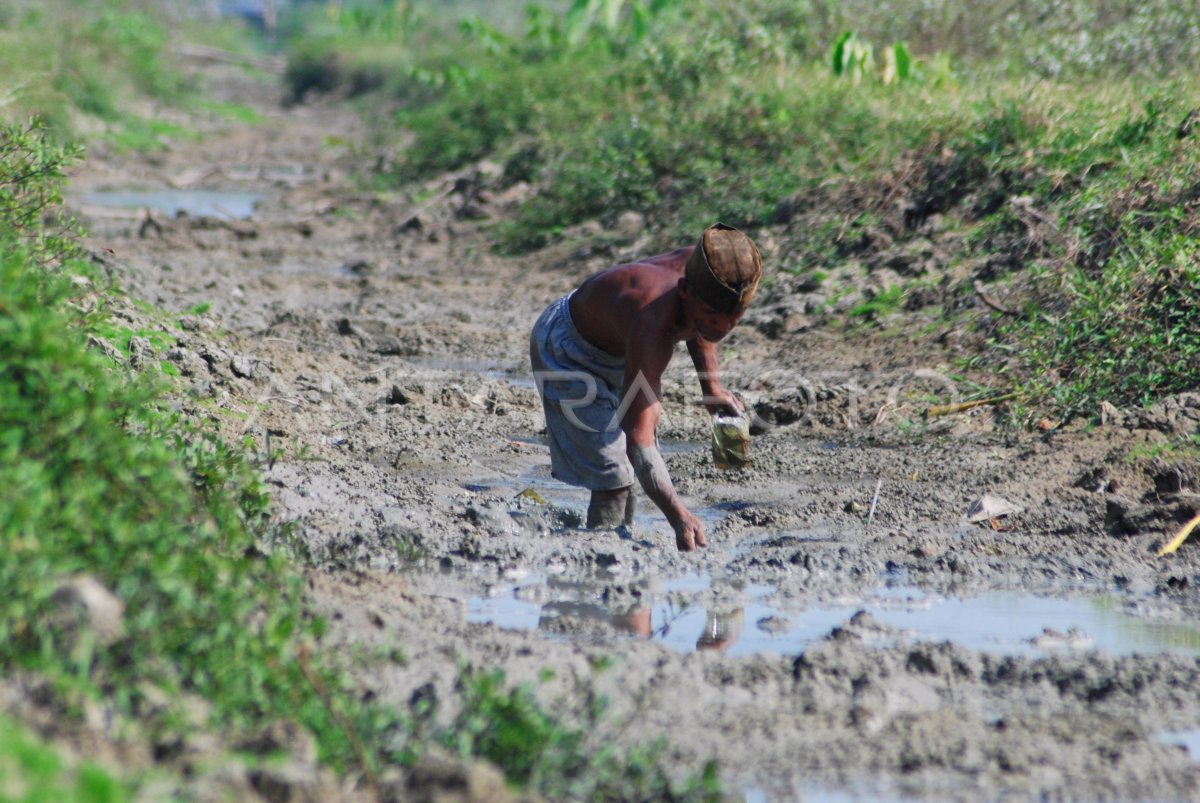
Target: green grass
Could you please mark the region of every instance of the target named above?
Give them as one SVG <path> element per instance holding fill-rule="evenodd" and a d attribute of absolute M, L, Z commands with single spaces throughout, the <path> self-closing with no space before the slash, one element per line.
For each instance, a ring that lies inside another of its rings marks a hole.
<path fill-rule="evenodd" d="M 1158 442 L 1138 446 L 1129 450 L 1126 456 L 1126 461 L 1130 463 L 1160 459 L 1176 461 L 1193 460 L 1200 458 L 1200 434 L 1164 438 Z"/>
<path fill-rule="evenodd" d="M 851 308 L 847 314 L 852 318 L 864 318 L 872 320 L 878 320 L 896 312 L 900 309 L 905 294 L 903 286 L 895 285 L 882 290 L 866 301 Z"/>
<path fill-rule="evenodd" d="M 108 143 L 118 152 L 130 152 L 151 153 L 165 149 L 172 141 L 195 140 L 199 138 L 199 133 L 184 125 L 161 120 L 153 120 L 126 113 L 120 117 L 99 139 Z"/>
<path fill-rule="evenodd" d="M 263 115 L 257 110 L 243 104 L 216 101 L 205 99 L 201 99 L 196 102 L 196 107 L 216 115 L 225 120 L 246 125 L 257 125 L 262 123 L 264 119 Z"/>
<path fill-rule="evenodd" d="M 176 413 L 154 375 L 132 376 L 86 345 L 88 335 L 107 336 L 126 348 L 133 331 L 108 319 L 103 305 L 86 313 L 72 302 L 78 292 L 77 275 L 101 284 L 70 235 L 52 242 L 12 228 L 10 223 L 50 212 L 43 200 L 56 196 L 55 178 L 71 155 L 31 130 L 11 127 L 0 132 L 0 166 L 42 164 L 39 171 L 8 170 L 0 188 L 0 348 L 6 359 L 0 367 L 0 529 L 6 544 L 0 552 L 0 579 L 7 600 L 0 612 L 0 672 L 32 671 L 51 679 L 69 707 L 82 696 L 107 698 L 120 714 L 131 715 L 147 683 L 175 698 L 183 690 L 211 701 L 219 721 L 234 732 L 278 717 L 296 718 L 316 733 L 324 760 L 343 769 L 357 760 L 348 736 L 310 679 L 314 673 L 340 692 L 343 682 L 320 665 L 305 673 L 299 657 L 319 636 L 319 623 L 304 614 L 300 582 L 285 553 L 272 546 L 286 534 L 272 517 L 270 500 L 249 455 L 221 441 L 212 425 Z M 125 636 L 106 648 L 45 624 L 52 618 L 52 595 L 64 578 L 82 571 L 94 577 L 126 603 Z M 346 715 L 369 737 L 399 721 L 393 715 L 351 704 Z M 174 727 L 166 720 L 143 724 L 151 730 Z M 165 344 L 166 335 L 143 332 L 154 343 Z"/>
<path fill-rule="evenodd" d="M 530 685 L 509 687 L 501 670 L 486 672 L 463 671 L 458 681 L 462 696 L 462 710 L 448 728 L 438 730 L 436 739 L 463 756 L 479 755 L 497 764 L 509 779 L 556 800 L 626 801 L 631 800 L 682 800 L 715 801 L 724 799 L 715 762 L 710 762 L 699 775 L 683 779 L 673 778 L 665 769 L 663 755 L 667 744 L 660 742 L 631 749 L 619 749 L 598 742 L 597 727 L 604 721 L 606 700 L 585 691 L 564 718 L 551 714 L 538 702 Z"/>
<path fill-rule="evenodd" d="M 38 115 L 63 137 L 75 129 L 75 117 L 80 112 L 104 123 L 114 134 L 119 145 L 135 147 L 153 139 L 155 124 L 131 112 L 131 105 L 142 99 L 168 103 L 181 101 L 193 88 L 183 74 L 171 67 L 164 54 L 167 41 L 166 29 L 154 18 L 118 2 L 51 0 L 45 3 L 26 5 L 0 27 L 0 72 L 10 77 L 0 101 L 0 121 L 17 122 Z"/>
<path fill-rule="evenodd" d="M 90 763 L 85 763 L 74 769 L 68 769 L 61 757 L 54 749 L 40 742 L 15 723 L 5 717 L 0 717 L 0 800 L 27 803 L 120 803 L 130 799 L 128 789 L 104 770 Z"/>
<path fill-rule="evenodd" d="M 313 80 L 348 81 L 320 65 L 350 65 L 361 44 L 369 42 L 373 69 L 398 76 L 375 89 L 399 107 L 395 121 L 413 137 L 391 180 L 401 183 L 467 167 L 484 157 L 504 164 L 505 181 L 533 181 L 538 191 L 494 231 L 498 247 L 511 253 L 541 247 L 586 219 L 610 222 L 628 208 L 647 215 L 653 249 L 688 241 L 713 219 L 753 230 L 772 225 L 790 272 L 832 274 L 852 260 L 923 237 L 925 221 L 943 218 L 943 273 L 914 277 L 918 283 L 942 286 L 943 318 L 992 340 L 997 355 L 974 363 L 1034 404 L 1067 416 L 1094 413 L 1101 400 L 1140 406 L 1197 384 L 1195 254 L 1188 242 L 1198 229 L 1193 178 L 1200 169 L 1194 66 L 1200 39 L 1181 35 L 1194 15 L 1180 0 L 1154 0 L 1133 13 L 1094 3 L 1073 3 L 1071 15 L 1038 0 L 1021 16 L 941 2 L 803 4 L 706 0 L 699 2 L 622 3 L 617 22 L 530 12 L 523 28 L 470 20 L 455 33 L 413 20 L 382 38 L 376 29 L 297 36 Z M 1000 288 L 1016 315 L 1000 320 L 977 302 L 971 270 L 991 256 L 996 267 L 982 278 Z M 846 318 L 872 326 L 902 309 L 903 293 L 894 288 L 853 305 Z M 839 73 L 832 64 L 833 46 L 851 29 L 877 62 Z M 884 81 L 883 58 L 897 39 L 914 62 L 906 80 Z M 850 290 L 830 286 L 832 300 Z"/>
<path fill-rule="evenodd" d="M 1129 231 L 1139 225 L 1131 220 L 1121 228 L 1120 247 L 1099 272 L 1075 268 L 1063 276 L 1040 277 L 1054 284 L 1054 297 L 1004 332 L 1025 346 L 1022 356 L 1029 364 L 1028 395 L 1041 395 L 1065 413 L 1094 413 L 1100 399 L 1119 404 L 1149 405 L 1164 395 L 1200 388 L 1200 265 L 1196 241 L 1178 231 L 1168 218 L 1164 223 L 1152 224 L 1148 231 Z"/>

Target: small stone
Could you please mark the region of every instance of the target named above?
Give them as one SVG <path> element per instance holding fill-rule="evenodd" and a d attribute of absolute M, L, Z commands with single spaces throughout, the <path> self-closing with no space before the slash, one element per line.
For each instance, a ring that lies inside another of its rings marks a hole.
<path fill-rule="evenodd" d="M 502 773 L 488 762 L 460 759 L 431 749 L 423 753 L 409 773 L 406 786 L 407 799 L 414 801 L 440 801 L 460 803 L 507 803 L 518 800 L 509 789 Z"/>
<path fill-rule="evenodd" d="M 372 343 L 372 347 L 374 352 L 381 355 L 388 356 L 407 355 L 410 351 L 403 342 L 397 336 L 386 334 L 381 334 L 373 338 Z"/>
<path fill-rule="evenodd" d="M 100 351 L 113 361 L 117 363 L 124 363 L 124 355 L 114 346 L 103 339 L 89 334 L 87 342 L 89 348 L 93 348 Z"/>
<path fill-rule="evenodd" d="M 368 261 L 363 259 L 359 259 L 346 263 L 341 267 L 341 271 L 353 275 L 364 275 L 373 272 L 374 266 Z"/>
<path fill-rule="evenodd" d="M 975 523 L 1004 517 L 1022 512 L 1023 508 L 1014 504 L 1003 498 L 989 494 L 984 494 L 973 502 L 968 509 L 965 517 L 968 522 Z"/>
<path fill-rule="evenodd" d="M 248 379 L 256 378 L 259 372 L 260 363 L 252 358 L 241 354 L 238 354 L 233 356 L 230 362 L 230 368 L 235 376 Z"/>
<path fill-rule="evenodd" d="M 386 399 L 386 403 L 394 405 L 404 405 L 411 404 L 414 400 L 414 394 L 409 390 L 404 388 L 394 383 Z"/>
<path fill-rule="evenodd" d="M 142 369 L 153 354 L 153 347 L 148 339 L 138 336 L 134 336 L 130 338 L 129 347 L 129 362 L 132 368 L 139 370 Z"/>
<path fill-rule="evenodd" d="M 639 235 L 645 227 L 645 216 L 638 212 L 633 210 L 628 210 L 618 215 L 614 227 L 618 234 L 626 238 L 633 238 Z"/>
<path fill-rule="evenodd" d="M 50 597 L 57 609 L 55 626 L 69 638 L 74 638 L 85 629 L 90 630 L 101 645 L 109 645 L 123 637 L 125 632 L 123 620 L 124 603 L 91 575 L 76 575 L 63 581 Z"/>

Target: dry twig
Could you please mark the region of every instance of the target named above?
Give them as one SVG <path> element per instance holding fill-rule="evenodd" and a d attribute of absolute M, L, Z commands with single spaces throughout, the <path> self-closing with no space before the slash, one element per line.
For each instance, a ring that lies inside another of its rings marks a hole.
<path fill-rule="evenodd" d="M 1173 553 L 1181 546 L 1191 533 L 1200 523 L 1200 513 L 1186 523 L 1167 544 L 1163 546 L 1157 554 L 1158 557 Z"/>
<path fill-rule="evenodd" d="M 945 415 L 968 411 L 981 406 L 998 404 L 1016 398 L 1018 394 L 1011 393 L 1000 396 L 945 405 L 938 405 L 927 408 L 923 411 L 924 418 L 930 418 Z"/>

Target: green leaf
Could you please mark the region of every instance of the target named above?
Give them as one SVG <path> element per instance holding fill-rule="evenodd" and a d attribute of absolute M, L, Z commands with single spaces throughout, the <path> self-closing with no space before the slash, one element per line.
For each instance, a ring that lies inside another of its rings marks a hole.
<path fill-rule="evenodd" d="M 832 69 L 835 76 L 840 76 L 844 73 L 846 65 L 845 61 L 846 57 L 847 44 L 855 34 L 849 30 L 841 34 L 836 40 L 832 51 L 831 62 Z"/>
<path fill-rule="evenodd" d="M 893 56 L 896 66 L 896 71 L 898 79 L 902 81 L 909 80 L 912 76 L 913 59 L 911 53 L 903 42 L 897 42 L 892 45 Z"/>

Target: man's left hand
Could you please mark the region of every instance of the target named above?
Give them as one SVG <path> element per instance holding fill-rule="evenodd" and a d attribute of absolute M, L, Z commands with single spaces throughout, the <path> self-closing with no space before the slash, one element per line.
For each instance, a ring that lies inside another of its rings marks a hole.
<path fill-rule="evenodd" d="M 714 389 L 711 394 L 705 396 L 704 405 L 710 414 L 726 413 L 732 415 L 742 415 L 746 412 L 743 403 L 726 388 Z"/>

